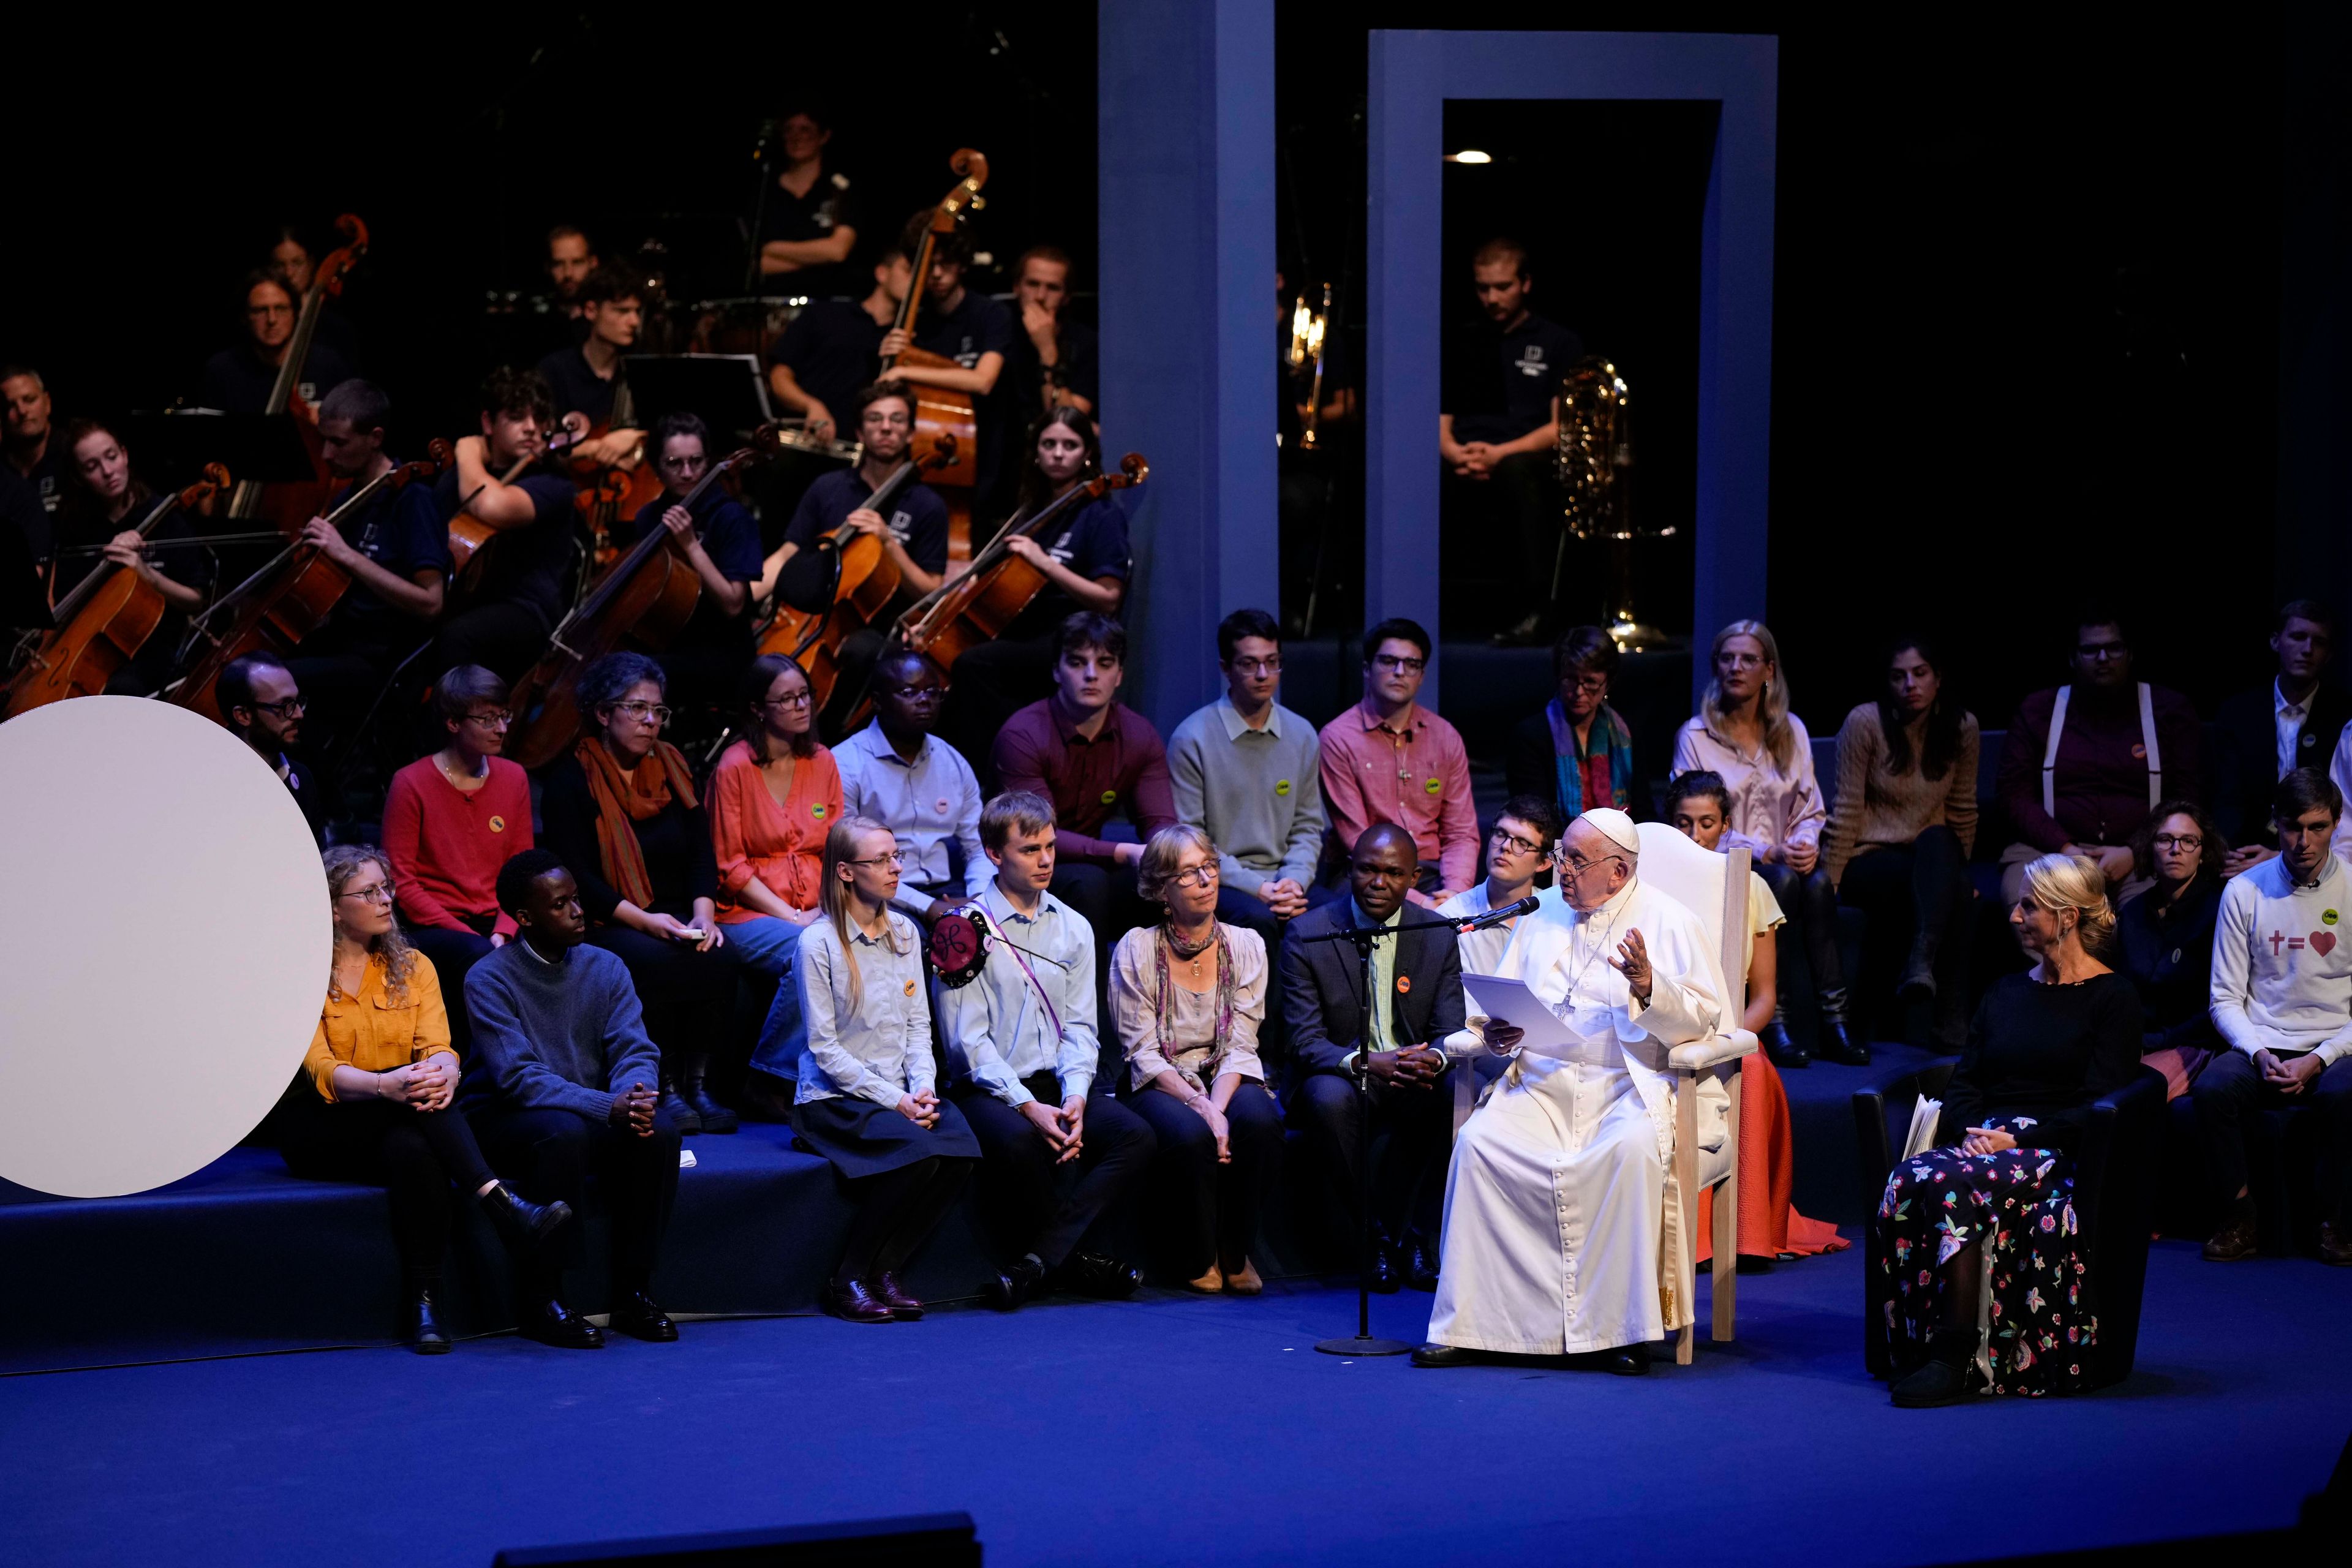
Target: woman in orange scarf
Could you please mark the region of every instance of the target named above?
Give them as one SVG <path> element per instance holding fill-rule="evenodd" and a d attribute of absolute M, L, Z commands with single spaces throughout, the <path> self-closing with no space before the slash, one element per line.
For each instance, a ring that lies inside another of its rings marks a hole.
<path fill-rule="evenodd" d="M 734 1132 L 737 1114 L 710 1096 L 707 1081 L 709 1054 L 730 1027 L 737 983 L 736 964 L 714 910 L 719 882 L 708 821 L 681 752 L 659 738 L 669 715 L 662 667 L 641 653 L 616 653 L 598 659 L 583 672 L 578 690 L 587 729 L 572 753 L 551 765 L 544 778 L 542 844 L 563 858 L 593 928 L 588 940 L 625 960 L 644 1007 L 647 1033 L 663 1054 L 662 1105 L 683 1132 Z"/>

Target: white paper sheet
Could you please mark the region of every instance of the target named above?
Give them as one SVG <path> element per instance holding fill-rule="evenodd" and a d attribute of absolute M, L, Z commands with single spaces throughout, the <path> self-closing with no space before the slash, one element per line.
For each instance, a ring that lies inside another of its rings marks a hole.
<path fill-rule="evenodd" d="M 1462 977 L 1471 1014 L 1492 1019 L 1499 1018 L 1523 1030 L 1522 1048 L 1541 1055 L 1559 1055 L 1579 1044 L 1567 1026 L 1518 979 L 1465 973 Z"/>

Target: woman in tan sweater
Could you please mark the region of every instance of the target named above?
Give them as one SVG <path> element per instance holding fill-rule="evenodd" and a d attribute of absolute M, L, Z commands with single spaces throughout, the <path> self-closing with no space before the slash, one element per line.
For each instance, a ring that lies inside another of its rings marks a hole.
<path fill-rule="evenodd" d="M 1966 918 L 1974 896 L 1965 870 L 1978 826 L 1979 726 L 1974 716 L 1942 697 L 1940 658 L 1923 639 L 1906 637 L 1889 649 L 1884 696 L 1850 711 L 1838 735 L 1835 795 L 1822 838 L 1822 865 L 1844 903 L 1864 909 L 1870 917 L 1869 948 L 1874 955 L 1898 951 L 1901 932 L 1911 934 L 1896 990 L 1904 1003 L 1933 1003 L 1936 1042 L 1957 1049 L 1966 1020 Z"/>

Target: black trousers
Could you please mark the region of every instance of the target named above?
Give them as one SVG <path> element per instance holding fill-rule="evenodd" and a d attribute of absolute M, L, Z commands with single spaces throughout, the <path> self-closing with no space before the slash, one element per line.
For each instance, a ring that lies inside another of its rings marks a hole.
<path fill-rule="evenodd" d="M 291 1173 L 309 1179 L 362 1183 L 388 1188 L 392 1227 L 404 1271 L 412 1283 L 433 1284 L 440 1279 L 450 1231 L 452 1184 L 469 1197 L 493 1178 L 467 1119 L 454 1109 L 431 1113 L 383 1100 L 330 1103 L 308 1092 L 289 1097 L 280 1110 L 280 1153 Z"/>
<path fill-rule="evenodd" d="M 960 1156 L 934 1155 L 850 1184 L 859 1205 L 835 1279 L 838 1282 L 869 1279 L 880 1273 L 899 1271 L 953 1205 L 978 1162 Z"/>
<path fill-rule="evenodd" d="M 1818 863 L 1811 873 L 1799 873 L 1784 864 L 1757 864 L 1754 868 L 1768 883 L 1789 921 L 1780 935 L 1782 954 L 1790 951 L 1789 936 L 1794 935 L 1807 962 L 1816 996 L 1829 1006 L 1832 992 L 1840 1004 L 1845 988 L 1837 941 L 1838 892 Z"/>
<path fill-rule="evenodd" d="M 2203 1068 L 2190 1086 L 2207 1171 L 2217 1196 L 2226 1205 L 2233 1202 L 2249 1182 L 2242 1121 L 2248 1112 L 2305 1103 L 2324 1119 L 2326 1130 L 2320 1194 L 2325 1214 L 2340 1227 L 2352 1226 L 2352 1056 L 2337 1060 L 2298 1093 L 2290 1097 L 2266 1082 L 2251 1058 L 2234 1049 L 2222 1049 Z"/>
<path fill-rule="evenodd" d="M 651 1278 L 676 1195 L 680 1136 L 666 1116 L 657 1112 L 652 1132 L 643 1136 L 567 1110 L 491 1105 L 472 1110 L 469 1117 L 492 1167 L 527 1198 L 541 1204 L 561 1200 L 581 1210 L 592 1176 L 612 1223 L 611 1276 L 615 1293 L 643 1289 Z M 562 1227 L 553 1242 L 523 1266 L 525 1300 L 535 1303 L 561 1296 L 562 1270 L 581 1261 L 582 1227 L 576 1223 Z"/>
<path fill-rule="evenodd" d="M 1214 1138 L 1203 1119 L 1173 1095 L 1147 1087 L 1126 1102 L 1156 1137 L 1156 1163 L 1175 1201 L 1178 1226 L 1173 1238 L 1188 1278 L 1202 1275 L 1212 1261 L 1229 1271 L 1241 1269 L 1255 1247 L 1267 1193 L 1281 1157 L 1283 1136 L 1280 1110 L 1271 1092 L 1254 1081 L 1240 1084 L 1227 1109 L 1230 1163 L 1217 1162 Z"/>
<path fill-rule="evenodd" d="M 646 1033 L 660 1050 L 667 1067 L 715 1054 L 725 1045 L 732 1020 L 739 971 L 722 950 L 705 953 L 688 944 L 656 937 L 625 926 L 605 925 L 593 928 L 587 941 L 624 960 L 643 1006 Z"/>
<path fill-rule="evenodd" d="M 448 669 L 463 665 L 478 665 L 490 669 L 510 683 L 520 678 L 546 648 L 553 627 L 538 605 L 515 600 L 480 604 L 459 613 L 442 625 L 434 651 L 427 658 L 426 683 L 436 681 Z"/>
<path fill-rule="evenodd" d="M 1486 480 L 1471 480 L 1445 472 L 1441 482 L 1441 556 L 1444 576 L 1450 581 L 1478 583 L 1481 590 L 1463 602 L 1465 608 L 1475 607 L 1479 631 L 1492 629 L 1486 622 L 1510 624 L 1529 614 L 1549 614 L 1554 608 L 1554 579 L 1559 581 L 1561 599 L 1579 597 L 1576 562 L 1561 560 L 1564 499 L 1555 478 L 1552 453 L 1521 453 L 1502 459 Z"/>
<path fill-rule="evenodd" d="M 1451 1133 L 1453 1096 L 1448 1078 L 1427 1088 L 1393 1088 L 1374 1079 L 1369 1091 L 1369 1129 L 1351 1079 L 1335 1072 L 1314 1072 L 1304 1078 L 1290 1095 L 1290 1120 L 1312 1140 L 1351 1227 L 1360 1217 L 1363 1169 L 1368 1142 L 1386 1133 L 1389 1146 L 1372 1174 L 1371 1221 L 1393 1237 L 1412 1228 L 1434 1240 L 1438 1232 Z"/>
<path fill-rule="evenodd" d="M 495 950 L 487 933 L 406 924 L 404 928 L 413 946 L 434 964 L 452 1031 L 452 1046 L 464 1064 L 471 1061 L 470 1018 L 466 1007 L 464 988 L 466 978 L 472 966 Z"/>
<path fill-rule="evenodd" d="M 992 1222 L 1010 1257 L 1032 1252 L 1049 1268 L 1058 1268 L 1077 1247 L 1092 1226 L 1144 1172 L 1157 1150 L 1153 1130 L 1124 1104 L 1101 1090 L 1098 1082 L 1087 1097 L 1080 1154 L 1075 1162 L 1061 1163 L 1024 1114 L 974 1083 L 960 1084 L 952 1094 L 986 1153 L 980 1176 L 981 1194 Z M 1058 1079 L 1049 1071 L 1023 1080 L 1031 1094 L 1050 1107 L 1062 1104 Z"/>
<path fill-rule="evenodd" d="M 1890 984 L 1898 977 L 1883 972 L 1895 963 L 1906 972 L 1915 966 L 1933 974 L 1937 987 L 1936 1043 L 1956 1048 L 1964 1042 L 1969 963 L 1967 919 L 1974 902 L 1959 838 L 1948 826 L 1925 828 L 1912 845 L 1883 847 L 1849 860 L 1837 890 L 1841 903 L 1863 909 L 1870 919 L 1864 973 Z M 1909 931 L 1907 950 L 1901 946 L 1901 932 Z M 1874 994 L 1868 1001 L 1874 1007 L 1885 998 Z"/>

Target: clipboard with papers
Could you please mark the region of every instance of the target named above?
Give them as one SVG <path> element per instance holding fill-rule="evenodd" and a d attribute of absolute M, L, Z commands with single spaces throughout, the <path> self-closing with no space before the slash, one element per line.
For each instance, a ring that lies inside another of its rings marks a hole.
<path fill-rule="evenodd" d="M 1524 1031 L 1520 1049 L 1546 1056 L 1561 1056 L 1577 1047 L 1579 1038 L 1521 980 L 1501 976 L 1465 973 L 1462 978 L 1471 1015 L 1506 1021 Z"/>

